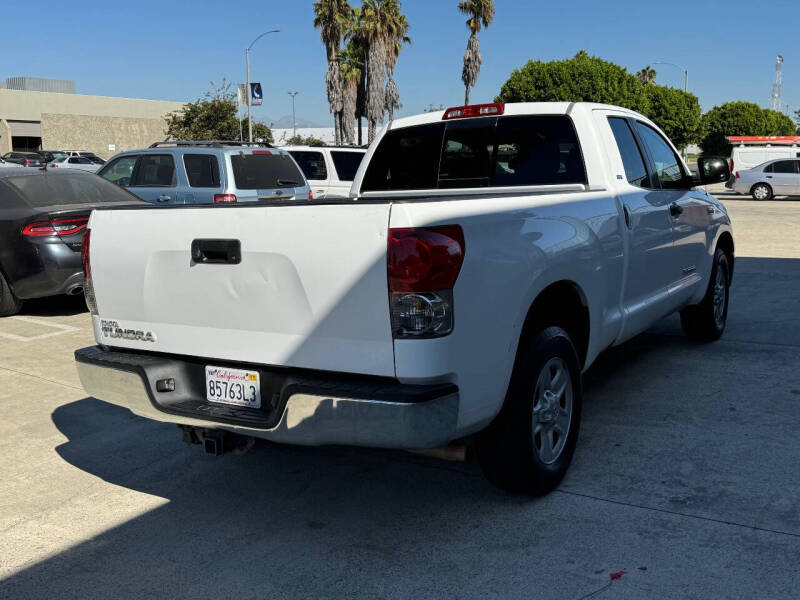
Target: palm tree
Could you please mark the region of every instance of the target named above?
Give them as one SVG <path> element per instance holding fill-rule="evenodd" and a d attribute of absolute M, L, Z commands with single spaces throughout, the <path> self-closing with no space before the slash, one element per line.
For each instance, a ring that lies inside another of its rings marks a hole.
<path fill-rule="evenodd" d="M 657 75 L 657 71 L 648 65 L 636 73 L 635 75 L 640 82 L 644 84 L 654 83 Z"/>
<path fill-rule="evenodd" d="M 482 58 L 477 33 L 481 32 L 481 27 L 487 27 L 492 23 L 495 13 L 494 0 L 465 0 L 458 3 L 458 10 L 469 17 L 466 24 L 471 33 L 468 42 L 463 61 L 462 80 L 465 85 L 465 104 L 469 105 L 470 88 L 475 86 L 481 66 Z"/>
<path fill-rule="evenodd" d="M 359 88 L 363 79 L 364 68 L 363 57 L 363 50 L 351 39 L 341 55 L 341 62 L 340 69 L 343 85 L 342 131 L 344 140 L 351 145 L 355 143 L 355 124 L 357 118 L 360 122 L 360 117 L 358 108 Z"/>
<path fill-rule="evenodd" d="M 341 143 L 341 133 L 342 129 L 341 116 L 343 104 L 342 82 L 339 70 L 338 55 L 342 39 L 351 26 L 354 14 L 353 9 L 347 0 L 318 0 L 313 3 L 314 16 L 314 27 L 320 30 L 320 35 L 326 49 L 328 64 L 328 69 L 326 73 L 326 85 L 330 111 L 334 116 L 335 140 L 337 144 Z"/>
<path fill-rule="evenodd" d="M 404 42 L 410 45 L 411 41 L 407 34 L 409 26 L 406 16 L 402 14 L 400 2 L 395 0 L 387 0 L 387 38 L 386 43 L 387 47 L 386 68 L 388 81 L 385 90 L 385 108 L 389 115 L 389 119 L 393 120 L 395 109 L 401 107 L 399 100 L 399 91 L 393 77 L 395 67 Z"/>

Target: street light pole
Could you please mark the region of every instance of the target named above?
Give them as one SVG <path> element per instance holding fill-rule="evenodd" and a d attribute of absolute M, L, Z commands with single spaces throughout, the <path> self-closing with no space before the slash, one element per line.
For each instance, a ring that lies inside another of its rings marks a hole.
<path fill-rule="evenodd" d="M 248 121 L 248 138 L 249 142 L 253 142 L 252 127 L 251 104 L 252 97 L 250 75 L 250 51 L 253 45 L 262 37 L 269 34 L 279 32 L 279 30 L 272 30 L 263 33 L 256 37 L 250 45 L 246 49 L 246 60 L 247 82 L 246 93 L 247 99 Z"/>
<path fill-rule="evenodd" d="M 297 133 L 296 132 L 296 127 L 295 104 L 295 98 L 298 93 L 297 90 L 293 92 L 287 92 L 292 98 L 292 105 L 293 109 L 292 113 L 293 125 L 293 137 L 296 137 Z"/>

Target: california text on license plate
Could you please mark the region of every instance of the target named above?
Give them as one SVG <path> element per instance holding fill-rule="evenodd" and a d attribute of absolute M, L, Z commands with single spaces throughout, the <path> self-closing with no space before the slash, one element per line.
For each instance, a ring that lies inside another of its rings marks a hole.
<path fill-rule="evenodd" d="M 211 402 L 257 409 L 261 407 L 260 385 L 258 372 L 211 366 L 205 366 L 207 400 Z"/>

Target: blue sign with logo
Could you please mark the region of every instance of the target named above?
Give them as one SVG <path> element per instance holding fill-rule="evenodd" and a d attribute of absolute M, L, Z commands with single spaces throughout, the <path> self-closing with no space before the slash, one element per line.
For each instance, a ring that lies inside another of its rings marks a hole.
<path fill-rule="evenodd" d="M 263 91 L 260 83 L 252 82 L 251 85 L 251 106 L 261 105 L 263 100 Z"/>

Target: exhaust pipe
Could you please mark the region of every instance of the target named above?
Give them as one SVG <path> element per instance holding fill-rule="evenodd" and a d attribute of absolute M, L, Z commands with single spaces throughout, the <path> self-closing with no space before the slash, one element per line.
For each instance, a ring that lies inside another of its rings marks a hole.
<path fill-rule="evenodd" d="M 68 289 L 66 292 L 67 295 L 72 296 L 82 295 L 84 292 L 83 286 L 79 284 L 76 284 Z"/>

